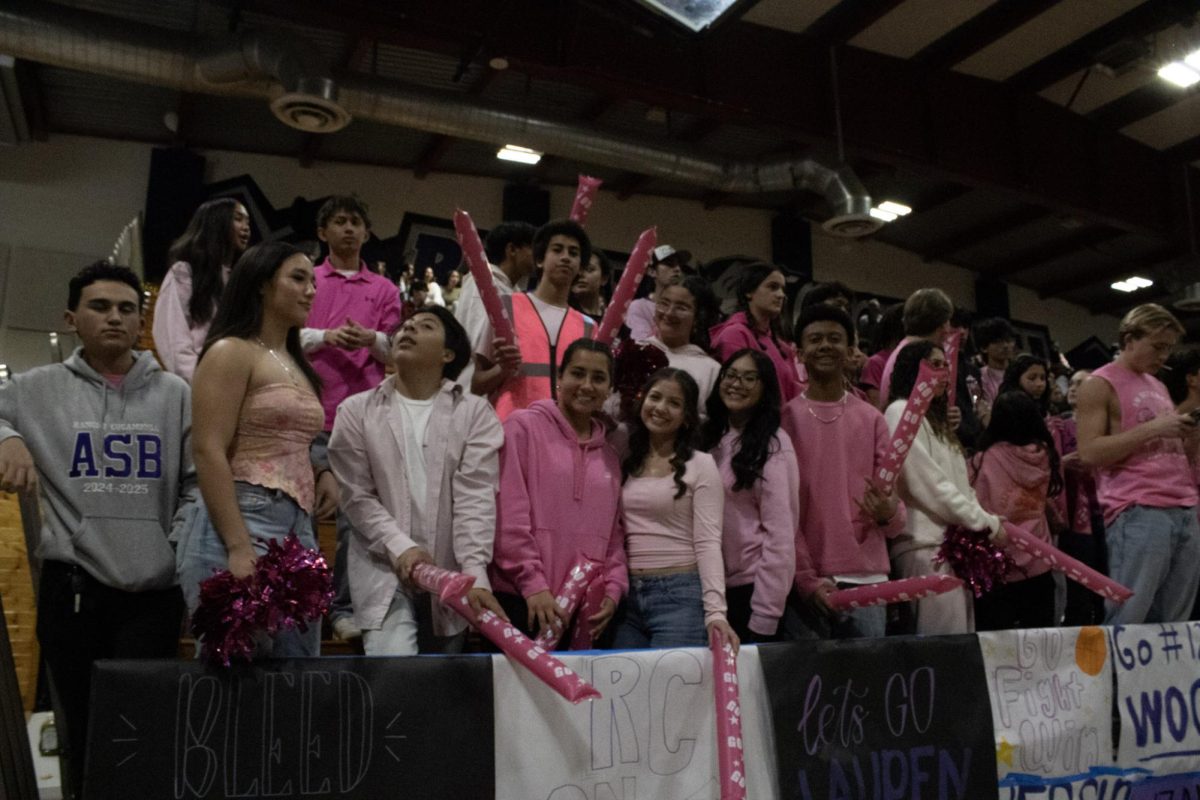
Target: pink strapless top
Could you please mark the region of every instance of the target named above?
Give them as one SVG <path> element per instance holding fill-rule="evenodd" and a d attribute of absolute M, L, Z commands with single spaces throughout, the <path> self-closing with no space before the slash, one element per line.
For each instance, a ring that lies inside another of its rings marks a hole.
<path fill-rule="evenodd" d="M 324 428 L 324 410 L 313 391 L 287 383 L 272 383 L 250 391 L 243 402 L 232 446 L 230 464 L 234 480 L 283 491 L 307 512 L 311 513 L 314 500 L 314 478 L 309 453 L 311 442 Z"/>

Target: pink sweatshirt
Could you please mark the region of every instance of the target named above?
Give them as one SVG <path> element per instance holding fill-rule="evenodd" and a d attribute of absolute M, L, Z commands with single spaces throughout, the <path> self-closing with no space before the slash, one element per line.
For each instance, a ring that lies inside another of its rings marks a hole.
<path fill-rule="evenodd" d="M 317 289 L 306 325 L 308 329 L 325 330 L 341 327 L 349 319 L 388 338 L 400 325 L 400 305 L 397 287 L 387 279 L 370 271 L 363 261 L 358 272 L 348 277 L 335 270 L 327 257 L 315 270 Z M 321 398 L 326 414 L 325 430 L 332 430 L 337 407 L 345 398 L 374 387 L 384 378 L 385 366 L 372 346 L 351 350 L 325 345 L 319 341 L 313 348 L 305 348 L 311 364 L 324 383 Z"/>
<path fill-rule="evenodd" d="M 212 320 L 201 325 L 192 326 L 189 309 L 192 293 L 191 266 L 186 262 L 176 262 L 169 270 L 163 280 L 155 304 L 152 330 L 156 352 L 166 371 L 177 374 L 190 384 Z M 228 278 L 230 267 L 225 267 L 223 271 L 224 280 Z"/>
<path fill-rule="evenodd" d="M 890 567 L 886 539 L 898 535 L 906 525 L 906 509 L 902 503 L 888 524 L 882 528 L 857 508 L 867 484 L 888 451 L 889 433 L 883 414 L 853 395 L 846 395 L 845 404 L 814 402 L 801 395 L 783 408 L 782 427 L 792 439 L 800 468 L 799 496 L 801 515 L 795 542 L 797 589 L 806 596 L 814 592 L 825 577 L 890 574 Z"/>
<path fill-rule="evenodd" d="M 791 345 L 774 337 L 770 332 L 759 331 L 752 327 L 745 312 L 737 312 L 724 322 L 710 328 L 711 348 L 717 355 L 717 360 L 723 362 L 731 355 L 741 349 L 748 348 L 760 350 L 768 356 L 775 367 L 783 399 L 785 403 L 800 393 L 800 383 L 795 361 L 795 351 Z"/>
<path fill-rule="evenodd" d="M 725 619 L 724 568 L 721 548 L 724 495 L 719 472 L 712 455 L 696 451 L 686 465 L 683 480 L 687 491 L 676 500 L 677 487 L 673 475 L 658 477 L 628 478 L 622 490 L 622 505 L 630 567 L 634 569 L 656 569 L 696 564 L 702 585 L 706 624 L 717 619 Z"/>
<path fill-rule="evenodd" d="M 488 572 L 495 590 L 528 597 L 545 589 L 556 593 L 579 553 L 603 563 L 607 596 L 618 602 L 628 588 L 625 550 L 620 522 L 621 473 L 616 453 L 606 442 L 602 423 L 593 420 L 592 438 L 582 443 L 553 400 L 541 400 L 511 414 L 504 423 L 505 442 L 500 455 L 500 490 L 497 502 L 498 519 L 493 560 Z"/>
<path fill-rule="evenodd" d="M 1020 446 L 1000 441 L 971 459 L 972 482 L 979 504 L 987 511 L 1023 528 L 1048 543 L 1052 540 L 1046 512 L 1047 495 L 1050 478 L 1050 460 L 1045 450 L 1039 443 Z M 1048 571 L 1049 567 L 1016 548 L 1007 550 L 1016 563 L 1016 568 L 1005 577 L 1005 582 L 1015 582 L 1040 575 Z"/>
<path fill-rule="evenodd" d="M 776 632 L 795 573 L 795 542 L 799 511 L 799 473 L 794 450 L 790 438 L 781 434 L 775 437 L 775 446 L 762 469 L 762 478 L 748 488 L 732 491 L 736 480 L 731 461 L 739 449 L 739 431 L 730 429 L 712 451 L 725 492 L 722 548 L 725 570 L 725 582 L 727 586 L 754 585 L 751 606 L 750 629 L 767 637 Z"/>

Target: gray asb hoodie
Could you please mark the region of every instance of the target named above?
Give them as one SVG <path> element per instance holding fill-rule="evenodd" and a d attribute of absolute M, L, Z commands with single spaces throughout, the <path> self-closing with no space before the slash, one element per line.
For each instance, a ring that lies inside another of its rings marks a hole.
<path fill-rule="evenodd" d="M 78 348 L 65 362 L 21 372 L 0 389 L 0 441 L 20 435 L 35 460 L 41 487 L 43 521 L 37 556 L 79 565 L 103 584 L 126 591 L 160 589 L 176 584 L 174 555 L 166 537 L 178 505 L 197 496 L 190 442 L 191 402 L 189 386 L 179 377 L 162 371 L 149 352 L 134 352 L 135 363 L 117 389 L 87 364 Z"/>

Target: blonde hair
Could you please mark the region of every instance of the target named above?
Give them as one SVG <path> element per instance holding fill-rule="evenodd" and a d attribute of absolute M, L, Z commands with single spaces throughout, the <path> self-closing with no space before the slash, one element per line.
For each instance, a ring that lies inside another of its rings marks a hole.
<path fill-rule="evenodd" d="M 1162 306 L 1154 303 L 1147 303 L 1138 306 L 1129 311 L 1122 320 L 1118 330 L 1118 340 L 1120 349 L 1124 349 L 1128 342 L 1154 334 L 1164 329 L 1170 329 L 1181 335 L 1185 333 L 1184 327 L 1175 316 Z"/>
<path fill-rule="evenodd" d="M 932 335 L 952 318 L 954 307 L 951 298 L 939 288 L 924 288 L 916 291 L 905 301 L 902 313 L 902 319 L 905 335 L 923 337 Z"/>

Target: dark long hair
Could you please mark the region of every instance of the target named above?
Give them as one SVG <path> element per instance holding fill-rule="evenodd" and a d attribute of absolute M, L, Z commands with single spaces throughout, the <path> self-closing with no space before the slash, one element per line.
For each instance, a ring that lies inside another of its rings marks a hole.
<path fill-rule="evenodd" d="M 941 346 L 927 340 L 919 340 L 903 347 L 897 356 L 892 372 L 889 393 L 889 404 L 897 400 L 907 401 L 917 381 L 921 362 L 925 360 L 934 349 L 942 350 Z M 926 419 L 937 436 L 941 439 L 961 449 L 961 445 L 948 420 L 948 400 L 945 393 L 933 399 L 926 414 Z"/>
<path fill-rule="evenodd" d="M 248 248 L 233 267 L 201 353 L 201 360 L 215 341 L 229 337 L 253 339 L 260 335 L 263 321 L 263 289 L 271 282 L 286 260 L 295 255 L 304 255 L 303 251 L 291 244 L 280 242 L 266 242 Z M 301 348 L 298 327 L 291 327 L 287 332 L 286 349 L 308 380 L 314 392 L 320 394 L 322 381 L 309 363 Z"/>
<path fill-rule="evenodd" d="M 674 453 L 671 459 L 677 491 L 674 496 L 677 500 L 687 492 L 683 478 L 687 463 L 694 453 L 697 436 L 699 432 L 699 416 L 698 407 L 699 389 L 695 380 L 686 372 L 677 368 L 665 367 L 652 374 L 639 393 L 630 425 L 629 452 L 622 464 L 622 476 L 623 482 L 642 469 L 650 449 L 650 436 L 641 416 L 646 395 L 660 381 L 673 380 L 681 389 L 684 400 L 684 419 L 675 436 Z"/>
<path fill-rule="evenodd" d="M 701 448 L 707 451 L 714 449 L 729 429 L 729 412 L 720 396 L 720 386 L 728 370 L 733 363 L 744 356 L 750 357 L 754 362 L 762 389 L 761 397 L 737 439 L 737 451 L 730 461 L 735 479 L 733 491 L 748 489 L 761 479 L 763 469 L 770 455 L 779 450 L 777 436 L 781 420 L 781 392 L 773 364 L 769 357 L 757 349 L 745 348 L 734 353 L 722 364 L 717 380 L 717 389 L 710 394 L 707 403 L 707 419 L 701 430 Z"/>
<path fill-rule="evenodd" d="M 691 294 L 694 307 L 694 316 L 692 330 L 689 339 L 690 343 L 699 347 L 706 351 L 710 349 L 709 329 L 717 322 L 719 313 L 719 304 L 708 282 L 699 276 L 689 275 L 683 278 L 679 285 Z"/>
<path fill-rule="evenodd" d="M 1043 415 L 1049 414 L 1050 397 L 1052 393 L 1050 371 L 1045 361 L 1031 354 L 1024 353 L 1019 355 L 1009 364 L 1004 373 L 998 395 L 1008 391 L 1024 391 L 1020 384 L 1020 380 L 1024 373 L 1036 366 L 1041 366 L 1046 374 L 1046 386 L 1040 398 L 1033 398 L 1039 405 Z"/>
<path fill-rule="evenodd" d="M 222 292 L 223 267 L 232 264 L 236 255 L 231 233 L 234 214 L 239 202 L 233 198 L 224 197 L 206 201 L 197 208 L 184 232 L 170 247 L 169 258 L 172 263 L 182 261 L 188 263 L 191 271 L 192 291 L 188 309 L 189 323 L 198 327 L 212 319 Z"/>
<path fill-rule="evenodd" d="M 1048 455 L 1050 466 L 1050 476 L 1048 496 L 1054 496 L 1062 492 L 1063 484 L 1060 467 L 1060 458 L 1053 438 L 1045 422 L 1043 413 L 1036 400 L 1021 389 L 1011 389 L 1000 393 L 994 402 L 988 427 L 981 435 L 978 441 L 978 452 L 983 454 L 991 445 L 1002 442 L 1018 446 L 1038 444 Z"/>
<path fill-rule="evenodd" d="M 737 285 L 737 308 L 745 314 L 749 325 L 753 328 L 756 322 L 749 307 L 749 295 L 753 294 L 768 277 L 776 271 L 786 276 L 781 267 L 767 262 L 753 262 L 742 267 L 742 272 Z M 770 335 L 777 340 L 786 339 L 783 330 L 783 312 L 779 316 L 771 320 L 769 324 Z"/>

